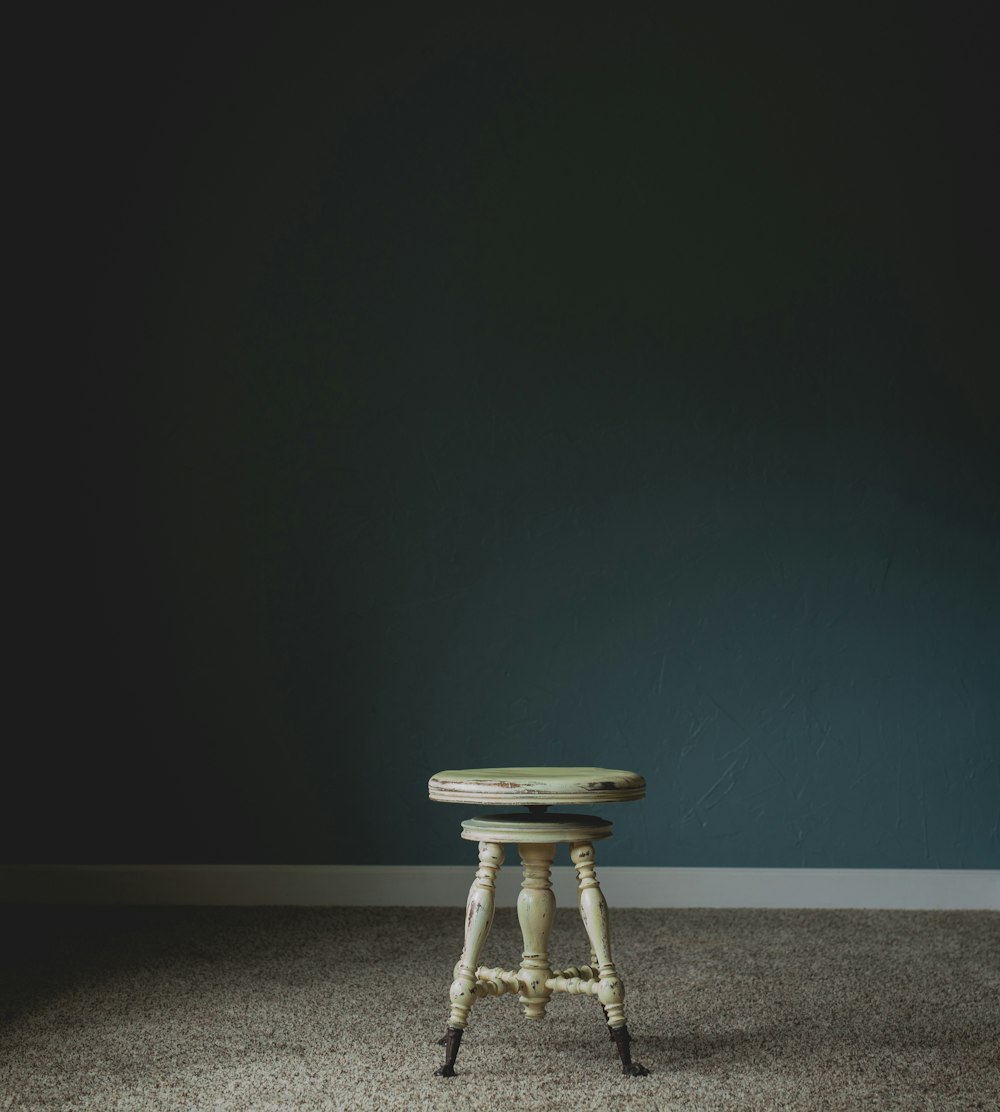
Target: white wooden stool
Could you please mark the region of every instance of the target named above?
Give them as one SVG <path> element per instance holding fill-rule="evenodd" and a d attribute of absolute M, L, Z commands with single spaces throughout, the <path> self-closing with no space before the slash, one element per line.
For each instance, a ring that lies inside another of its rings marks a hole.
<path fill-rule="evenodd" d="M 646 1068 L 631 1060 L 629 1035 L 624 1012 L 624 986 L 616 970 L 611 953 L 607 904 L 595 875 L 593 841 L 611 836 L 611 822 L 590 815 L 546 813 L 550 804 L 583 804 L 628 801 L 644 797 L 645 780 L 634 772 L 586 767 L 530 767 L 452 770 L 439 772 L 429 780 L 429 797 L 436 801 L 526 806 L 530 814 L 506 813 L 484 815 L 462 821 L 462 838 L 478 842 L 480 864 L 467 901 L 464 949 L 454 969 L 450 993 L 451 1009 L 445 1038 L 446 1058 L 437 1075 L 452 1076 L 468 1014 L 477 996 L 517 993 L 527 1019 L 541 1019 L 554 991 L 597 996 L 626 1075 L 646 1075 Z M 556 909 L 549 870 L 559 843 L 568 843 L 578 879 L 577 903 L 591 947 L 590 964 L 553 971 L 549 961 L 548 940 Z M 519 970 L 480 967 L 480 957 L 495 914 L 495 876 L 503 863 L 505 843 L 516 843 L 524 870 L 517 906 L 524 947 Z"/>

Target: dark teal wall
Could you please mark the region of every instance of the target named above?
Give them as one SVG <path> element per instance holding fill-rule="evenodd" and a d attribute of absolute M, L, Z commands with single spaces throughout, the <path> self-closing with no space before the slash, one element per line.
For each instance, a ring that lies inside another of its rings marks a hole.
<path fill-rule="evenodd" d="M 465 25 L 413 17 L 136 27 L 127 55 L 87 40 L 97 59 L 66 148 L 76 187 L 61 194 L 75 326 L 61 373 L 74 431 L 39 482 L 48 495 L 30 635 L 38 671 L 28 769 L 45 798 L 12 806 L 5 842 L 40 860 L 452 863 L 470 858 L 456 828 L 467 809 L 427 803 L 425 780 L 440 768 L 501 764 L 603 764 L 640 770 L 650 783 L 646 802 L 607 810 L 620 830 L 604 859 L 634 865 L 1000 867 L 1000 528 L 989 244 L 983 48 L 973 26 L 941 29 L 910 6 L 902 22 L 670 29 L 646 21 L 603 27 Z M 24 807 L 45 818 L 25 840 Z"/>

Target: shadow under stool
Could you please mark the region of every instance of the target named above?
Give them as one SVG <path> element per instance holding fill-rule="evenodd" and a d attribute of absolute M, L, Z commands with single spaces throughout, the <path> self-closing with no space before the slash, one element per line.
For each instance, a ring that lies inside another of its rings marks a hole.
<path fill-rule="evenodd" d="M 487 814 L 462 821 L 462 839 L 478 842 L 480 863 L 467 900 L 464 948 L 454 971 L 450 993 L 451 1007 L 446 1034 L 440 1044 L 446 1047 L 445 1062 L 435 1073 L 447 1077 L 455 1075 L 455 1063 L 471 1007 L 478 996 L 517 993 L 527 1019 L 543 1019 L 547 1002 L 554 992 L 594 996 L 600 1003 L 625 1075 L 647 1075 L 646 1067 L 632 1061 L 624 1008 L 624 986 L 614 966 L 610 944 L 608 907 L 595 874 L 594 842 L 611 836 L 611 822 L 588 814 L 547 813 L 548 806 L 632 801 L 645 796 L 645 779 L 630 771 L 585 767 L 528 767 L 450 770 L 437 773 L 429 781 L 429 797 L 440 802 L 525 806 L 529 814 L 507 813 Z M 554 970 L 549 962 L 548 941 L 555 913 L 555 898 L 551 888 L 551 866 L 558 844 L 567 844 L 578 878 L 577 903 L 590 944 L 590 964 Z M 523 867 L 523 878 L 516 908 L 524 942 L 521 963 L 517 970 L 484 967 L 478 963 L 495 914 L 495 877 L 505 858 L 504 845 L 516 843 Z"/>

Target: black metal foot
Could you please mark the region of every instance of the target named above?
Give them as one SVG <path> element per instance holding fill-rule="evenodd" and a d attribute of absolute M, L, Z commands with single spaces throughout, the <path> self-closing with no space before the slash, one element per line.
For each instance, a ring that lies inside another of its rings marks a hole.
<path fill-rule="evenodd" d="M 449 1077 L 456 1076 L 455 1065 L 464 1029 L 454 1028 L 449 1026 L 445 1037 L 441 1041 L 446 1047 L 446 1059 L 443 1065 L 435 1071 L 435 1076 Z"/>
<path fill-rule="evenodd" d="M 630 1048 L 631 1039 L 626 1024 L 620 1027 L 611 1028 L 611 1033 L 621 1060 L 623 1074 L 627 1076 L 645 1076 L 649 1075 L 649 1070 L 639 1063 L 632 1062 Z"/>

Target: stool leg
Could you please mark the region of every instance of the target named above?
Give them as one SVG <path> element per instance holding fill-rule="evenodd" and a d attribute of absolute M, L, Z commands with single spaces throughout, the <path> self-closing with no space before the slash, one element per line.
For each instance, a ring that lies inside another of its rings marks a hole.
<path fill-rule="evenodd" d="M 517 903 L 518 917 L 522 932 L 524 948 L 518 978 L 523 989 L 519 998 L 527 1018 L 542 1019 L 552 991 L 546 987 L 546 981 L 553 975 L 548 954 L 548 941 L 555 915 L 555 898 L 551 888 L 551 866 L 556 850 L 556 843 L 526 843 L 517 845 L 523 866 L 523 880 Z"/>
<path fill-rule="evenodd" d="M 645 1067 L 631 1060 L 629 1035 L 624 1014 L 624 986 L 616 971 L 611 952 L 608 907 L 595 874 L 594 862 L 595 856 L 592 844 L 587 841 L 571 845 L 571 858 L 576 868 L 579 885 L 579 905 L 582 919 L 597 960 L 599 983 L 598 999 L 603 1006 L 622 1064 L 623 1073 L 638 1076 L 645 1075 L 649 1072 Z"/>
<path fill-rule="evenodd" d="M 465 940 L 461 959 L 456 969 L 450 991 L 451 1007 L 446 1038 L 446 1061 L 436 1072 L 439 1076 L 455 1076 L 454 1067 L 469 1011 L 475 1000 L 476 974 L 484 944 L 492 923 L 495 909 L 495 876 L 504 860 L 504 852 L 501 844 L 479 842 L 480 865 L 470 891 L 466 909 Z"/>
<path fill-rule="evenodd" d="M 604 1018 L 610 1041 L 614 1043 L 614 1036 L 610 1027 L 607 1026 L 607 1022 L 609 1018 L 607 1008 L 602 1004 L 600 1004 Z M 597 956 L 591 943 L 589 965 L 596 970 L 598 965 Z M 576 894 L 577 909 L 582 917 L 581 900 L 581 894 L 582 890 L 578 886 Z"/>

